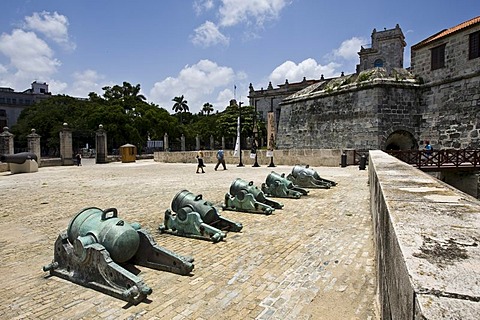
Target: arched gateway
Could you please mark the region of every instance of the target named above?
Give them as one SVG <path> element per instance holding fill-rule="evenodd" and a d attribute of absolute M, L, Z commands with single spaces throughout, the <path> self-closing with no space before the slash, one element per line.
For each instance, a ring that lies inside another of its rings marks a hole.
<path fill-rule="evenodd" d="M 418 143 L 414 137 L 410 132 L 403 130 L 396 130 L 390 134 L 386 140 L 384 145 L 386 150 L 407 150 L 418 149 Z"/>

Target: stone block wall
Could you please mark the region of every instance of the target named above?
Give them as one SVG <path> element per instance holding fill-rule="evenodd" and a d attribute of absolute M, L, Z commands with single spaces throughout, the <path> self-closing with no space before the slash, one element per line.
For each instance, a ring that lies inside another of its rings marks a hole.
<path fill-rule="evenodd" d="M 291 149 L 287 150 L 274 150 L 274 165 L 310 165 L 311 167 L 326 166 L 336 167 L 340 166 L 342 153 L 345 152 L 347 156 L 347 164 L 350 165 L 354 163 L 354 157 L 353 150 L 329 149 Z M 154 152 L 154 161 L 169 163 L 196 163 L 196 152 L 192 151 L 185 152 Z M 258 150 L 257 157 L 258 164 L 265 167 L 271 163 L 271 158 L 266 157 L 266 150 Z M 225 160 L 227 165 L 239 165 L 239 157 L 233 156 L 233 150 L 225 150 Z M 217 164 L 216 155 L 216 151 L 204 151 L 204 162 L 208 165 Z M 255 159 L 250 158 L 250 150 L 242 150 L 242 163 L 246 166 L 250 166 L 254 164 Z"/>
<path fill-rule="evenodd" d="M 313 95 L 306 99 L 298 99 L 282 106 L 279 129 L 277 135 L 277 145 L 279 149 L 301 148 L 326 149 L 346 148 L 357 149 L 382 149 L 389 134 L 396 130 L 407 130 L 414 134 L 418 131 L 418 97 L 416 84 L 403 84 L 390 80 L 376 80 L 366 83 L 362 83 L 345 90 L 336 92 Z"/>
<path fill-rule="evenodd" d="M 374 227 L 374 235 L 377 269 L 377 286 L 382 319 L 477 319 L 480 312 L 478 285 L 480 278 L 478 267 L 480 263 L 480 251 L 478 243 L 480 236 L 480 202 L 476 199 L 381 151 L 370 151 L 369 162 L 369 178 L 371 210 Z"/>
<path fill-rule="evenodd" d="M 425 45 L 418 44 L 411 47 L 411 72 L 422 77 L 425 83 L 438 82 L 442 82 L 446 80 L 463 77 L 480 72 L 480 58 L 469 60 L 468 56 L 469 52 L 469 34 L 480 30 L 480 26 L 466 28 L 458 32 L 449 34 L 448 38 L 444 37 L 436 41 L 432 41 Z M 445 43 L 445 67 L 431 71 L 431 49 Z"/>
<path fill-rule="evenodd" d="M 425 87 L 422 95 L 422 106 L 420 107 L 422 120 L 420 130 L 420 140 L 429 140 L 435 149 L 450 148 L 480 148 L 480 139 L 479 135 L 480 131 L 479 115 L 480 105 L 480 73 L 475 77 L 466 77 L 455 81 L 445 82 L 436 86 L 429 86 Z M 476 62 L 480 65 L 480 60 Z"/>

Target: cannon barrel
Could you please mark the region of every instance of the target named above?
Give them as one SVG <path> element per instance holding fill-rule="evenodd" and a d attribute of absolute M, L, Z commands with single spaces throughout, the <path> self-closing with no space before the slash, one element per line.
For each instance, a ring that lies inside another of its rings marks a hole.
<path fill-rule="evenodd" d="M 278 181 L 286 186 L 287 189 L 292 189 L 295 187 L 294 186 L 293 182 L 290 181 L 280 174 L 277 173 L 273 171 L 267 176 L 266 180 L 266 184 L 269 186 L 273 184 L 277 181 Z"/>
<path fill-rule="evenodd" d="M 113 261 L 120 263 L 130 260 L 136 253 L 139 247 L 140 239 L 137 230 L 141 227 L 137 224 L 130 225 L 117 217 L 117 210 L 113 208 L 102 210 L 98 208 L 92 207 L 83 210 L 76 215 L 69 224 L 67 231 L 68 240 L 73 244 L 74 249 L 78 256 L 82 256 L 85 251 L 85 247 L 94 243 L 98 243 L 105 247 L 109 253 Z"/>
<path fill-rule="evenodd" d="M 231 195 L 236 196 L 242 193 L 242 189 L 244 192 L 251 193 L 257 201 L 261 202 L 265 202 L 266 198 L 264 194 L 259 188 L 254 185 L 253 181 L 249 182 L 240 178 L 237 178 L 231 185 L 229 190 Z"/>
<path fill-rule="evenodd" d="M 37 155 L 35 153 L 27 152 L 20 152 L 22 153 L 12 154 L 4 154 L 0 155 L 0 162 L 9 163 L 21 164 L 25 163 L 26 160 L 33 160 L 38 161 Z"/>
<path fill-rule="evenodd" d="M 191 207 L 192 211 L 199 213 L 201 217 L 204 222 L 209 223 L 216 221 L 219 217 L 218 213 L 213 204 L 203 199 L 201 194 L 197 195 L 192 193 L 187 190 L 179 191 L 173 199 L 171 206 L 173 211 L 177 213 L 177 215 L 181 220 L 185 220 L 188 212 L 185 208 L 189 206 Z"/>

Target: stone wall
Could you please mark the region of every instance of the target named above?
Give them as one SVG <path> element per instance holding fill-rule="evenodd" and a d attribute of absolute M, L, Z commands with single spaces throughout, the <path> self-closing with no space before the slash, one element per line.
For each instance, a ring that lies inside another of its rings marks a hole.
<path fill-rule="evenodd" d="M 287 150 L 274 150 L 274 165 L 310 165 L 311 167 L 326 166 L 332 166 L 330 167 L 340 166 L 341 160 L 341 156 L 344 151 L 347 156 L 347 164 L 354 164 L 354 155 L 353 150 L 327 149 L 291 149 Z M 169 163 L 196 163 L 196 151 L 187 151 L 185 152 L 154 152 L 154 161 Z M 271 158 L 266 157 L 266 150 L 259 150 L 257 154 L 257 162 L 262 166 L 268 166 L 271 162 Z M 225 158 L 227 165 L 239 165 L 239 157 L 235 157 L 232 150 L 225 150 Z M 207 165 L 214 165 L 217 163 L 216 156 L 216 151 L 204 151 L 204 161 Z M 242 163 L 246 166 L 250 166 L 254 164 L 255 159 L 250 158 L 250 150 L 244 150 L 242 153 Z"/>
<path fill-rule="evenodd" d="M 419 140 L 429 140 L 435 149 L 449 148 L 480 148 L 480 125 L 479 120 L 480 116 L 479 112 L 480 108 L 480 70 L 475 77 L 466 77 L 452 81 L 444 81 L 443 83 L 433 86 L 425 86 L 422 95 L 421 115 L 422 119 L 421 123 Z M 478 62 L 480 69 L 480 59 Z"/>
<path fill-rule="evenodd" d="M 424 44 L 420 43 L 411 47 L 411 72 L 422 77 L 426 84 L 431 83 L 440 82 L 461 77 L 478 73 L 480 69 L 480 63 L 479 58 L 469 60 L 468 56 L 469 52 L 469 34 L 480 30 L 480 25 L 473 27 L 464 29 L 458 32 L 452 32 L 447 37 L 443 37 L 435 41 L 430 41 Z M 446 44 L 445 49 L 445 67 L 431 71 L 431 49 L 442 44 Z"/>
<path fill-rule="evenodd" d="M 283 105 L 277 137 L 277 145 L 279 149 L 302 148 L 325 149 L 343 148 L 360 149 L 382 149 L 389 134 L 396 130 L 406 130 L 415 135 L 418 130 L 419 120 L 417 107 L 419 98 L 417 91 L 418 85 L 410 83 L 401 83 L 394 80 L 377 79 L 372 81 L 356 84 L 340 90 L 309 95 L 304 98 L 295 99 Z"/>
<path fill-rule="evenodd" d="M 369 177 L 371 210 L 373 219 L 377 269 L 377 285 L 382 319 L 477 319 L 480 312 L 478 285 L 480 278 L 478 267 L 480 263 L 480 250 L 478 243 L 480 236 L 480 202 L 421 171 L 380 151 L 370 151 L 369 164 Z"/>

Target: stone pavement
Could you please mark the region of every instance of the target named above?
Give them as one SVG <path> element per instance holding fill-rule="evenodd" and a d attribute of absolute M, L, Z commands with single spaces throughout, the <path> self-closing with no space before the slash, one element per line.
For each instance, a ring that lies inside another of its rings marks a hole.
<path fill-rule="evenodd" d="M 0 256 L 0 279 L 3 287 L 0 308 L 0 319 L 305 319 L 378 319 L 375 303 L 375 278 L 372 228 L 366 172 L 355 166 L 345 168 L 322 167 L 314 168 L 322 177 L 338 182 L 337 186 L 328 190 L 314 189 L 300 199 L 279 199 L 285 206 L 270 216 L 226 211 L 221 215 L 244 225 L 241 233 L 228 233 L 226 240 L 216 244 L 210 242 L 158 233 L 157 228 L 177 191 L 187 189 L 220 206 L 232 182 L 239 177 L 260 186 L 270 171 L 289 174 L 293 166 L 285 166 L 252 168 L 250 164 L 240 168 L 230 164 L 227 171 L 213 171 L 214 164 L 207 164 L 206 174 L 195 174 L 196 164 L 168 164 L 145 160 L 129 163 L 94 164 L 92 159 L 83 159 L 83 166 L 40 168 L 37 173 L 21 174 L 0 173 Z M 41 267 L 53 261 L 53 244 L 59 233 L 65 230 L 73 216 L 82 209 L 91 206 L 102 208 L 116 207 L 119 217 L 129 222 L 139 222 L 154 238 L 158 244 L 177 253 L 195 258 L 195 267 L 191 276 L 183 276 L 142 267 L 139 275 L 154 291 L 145 302 L 134 305 L 56 277 L 48 277 Z"/>

